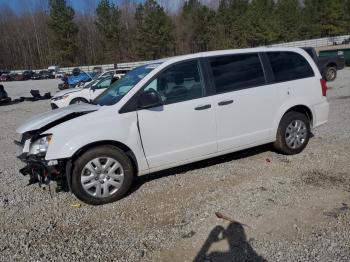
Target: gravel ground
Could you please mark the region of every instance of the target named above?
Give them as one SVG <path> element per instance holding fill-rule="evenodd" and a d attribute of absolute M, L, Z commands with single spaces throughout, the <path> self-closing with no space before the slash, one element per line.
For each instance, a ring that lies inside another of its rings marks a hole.
<path fill-rule="evenodd" d="M 0 192 L 0 261 L 60 261 L 67 260 L 138 261 L 243 261 L 246 255 L 250 261 L 350 261 L 350 77 L 350 69 L 339 72 L 338 80 L 330 84 L 329 99 L 331 107 L 329 123 L 314 132 L 315 136 L 305 151 L 299 155 L 286 157 L 275 153 L 267 145 L 166 171 L 140 177 L 128 196 L 116 203 L 98 207 L 88 206 L 82 203 L 80 208 L 73 207 L 78 201 L 69 193 L 50 193 L 34 185 L 26 186 L 27 178 L 22 177 L 17 170 L 24 165 L 14 157 L 21 152 L 12 142 L 15 137 L 15 128 L 29 117 L 49 109 L 49 101 L 28 102 L 0 107 Z M 13 97 L 27 95 L 32 88 L 53 92 L 57 86 L 58 80 L 33 81 L 5 83 L 6 90 Z M 245 225 L 225 221 L 214 216 L 217 210 Z"/>

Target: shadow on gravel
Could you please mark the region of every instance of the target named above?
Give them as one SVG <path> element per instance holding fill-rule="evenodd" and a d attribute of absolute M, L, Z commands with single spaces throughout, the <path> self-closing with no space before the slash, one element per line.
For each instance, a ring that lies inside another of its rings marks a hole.
<path fill-rule="evenodd" d="M 216 262 L 223 261 L 231 261 L 244 262 L 248 261 L 261 262 L 267 262 L 267 260 L 257 254 L 252 247 L 247 239 L 244 228 L 241 224 L 236 222 L 228 225 L 227 229 L 225 229 L 221 226 L 216 226 L 210 233 L 207 239 L 198 253 L 193 262 L 208 261 L 212 261 Z M 214 243 L 223 241 L 226 240 L 229 247 L 229 251 L 213 251 L 208 253 L 211 247 Z"/>
<path fill-rule="evenodd" d="M 260 146 L 240 151 L 204 160 L 196 162 L 165 170 L 141 176 L 136 178 L 134 183 L 128 194 L 128 195 L 136 191 L 144 184 L 148 182 L 162 178 L 176 175 L 190 171 L 204 168 L 215 165 L 224 163 L 249 157 L 263 153 L 268 151 L 272 151 L 272 147 L 268 144 L 266 145 Z"/>

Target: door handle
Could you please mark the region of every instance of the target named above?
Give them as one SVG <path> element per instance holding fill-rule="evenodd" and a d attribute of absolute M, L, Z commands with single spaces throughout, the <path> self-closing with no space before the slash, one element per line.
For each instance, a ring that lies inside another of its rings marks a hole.
<path fill-rule="evenodd" d="M 201 110 L 205 110 L 211 108 L 211 105 L 209 104 L 205 105 L 202 105 L 195 108 L 195 110 L 198 110 L 196 111 Z"/>
<path fill-rule="evenodd" d="M 222 101 L 217 104 L 220 106 L 222 106 L 231 104 L 235 101 L 231 100 L 224 100 L 226 101 Z"/>

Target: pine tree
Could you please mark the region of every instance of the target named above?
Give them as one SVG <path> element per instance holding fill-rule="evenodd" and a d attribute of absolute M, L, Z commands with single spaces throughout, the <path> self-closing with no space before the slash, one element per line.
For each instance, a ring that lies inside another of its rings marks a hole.
<path fill-rule="evenodd" d="M 288 42 L 300 39 L 300 33 L 302 13 L 300 2 L 299 0 L 279 0 L 276 5 L 275 16 L 277 40 L 285 42 Z"/>
<path fill-rule="evenodd" d="M 253 0 L 249 5 L 247 13 L 247 26 L 246 28 L 248 32 L 248 43 L 249 47 L 251 47 L 270 44 L 275 41 L 277 37 L 276 32 L 276 22 L 274 18 L 273 14 L 275 10 L 275 5 L 273 0 Z"/>
<path fill-rule="evenodd" d="M 349 5 L 349 0 L 334 0 L 330 1 L 326 0 L 304 0 L 305 7 L 304 12 L 305 22 L 310 26 L 309 33 L 309 37 L 320 37 L 337 35 L 342 34 L 347 32 L 349 28 L 349 14 L 347 8 L 348 3 Z"/>
<path fill-rule="evenodd" d="M 107 0 L 100 0 L 100 1 L 96 9 L 96 21 L 95 23 L 98 30 L 103 37 L 101 40 L 104 47 L 104 56 L 107 57 L 107 61 L 115 61 L 120 54 L 121 50 L 120 49 L 120 41 L 124 30 L 122 25 L 121 18 L 121 12 L 118 7 L 111 3 Z"/>
<path fill-rule="evenodd" d="M 174 27 L 171 18 L 167 15 L 162 7 L 154 0 L 146 0 L 143 4 L 139 4 L 136 10 L 135 16 L 136 22 L 136 48 L 141 59 L 155 59 L 167 56 L 173 53 L 174 46 L 173 43 L 173 31 Z"/>
<path fill-rule="evenodd" d="M 247 13 L 249 2 L 249 0 L 220 0 L 218 9 L 217 14 L 217 19 L 218 23 L 217 27 L 218 37 L 218 48 L 240 48 L 248 46 L 248 35 L 247 24 L 248 20 Z"/>
<path fill-rule="evenodd" d="M 345 4 L 344 2 L 345 8 L 345 24 L 346 22 L 345 26 L 344 31 L 346 34 L 350 34 L 350 0 L 345 0 Z"/>
<path fill-rule="evenodd" d="M 192 52 L 197 52 L 210 50 L 215 48 L 215 35 L 216 15 L 215 11 L 202 4 L 197 0 L 190 0 L 184 4 L 181 15 L 183 21 L 183 25 L 186 29 L 183 33 L 182 38 L 186 40 L 190 46 L 189 51 Z"/>
<path fill-rule="evenodd" d="M 329 36 L 344 34 L 342 33 L 346 33 L 346 29 L 345 29 L 347 25 L 346 16 L 347 16 L 346 11 L 345 0 L 334 0 L 330 1 L 323 1 L 323 13 L 322 11 L 323 20 L 320 24 L 321 28 L 321 35 L 331 35 Z"/>
<path fill-rule="evenodd" d="M 49 0 L 50 14 L 48 24 L 50 31 L 50 39 L 52 50 L 51 59 L 52 57 L 53 62 L 62 65 L 70 65 L 74 63 L 75 58 L 77 51 L 76 38 L 78 33 L 78 29 L 76 25 L 73 20 L 75 13 L 73 9 L 67 5 L 66 0 Z"/>

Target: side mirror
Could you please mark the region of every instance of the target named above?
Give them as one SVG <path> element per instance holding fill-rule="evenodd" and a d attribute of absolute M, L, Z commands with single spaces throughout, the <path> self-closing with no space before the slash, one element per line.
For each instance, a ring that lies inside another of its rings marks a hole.
<path fill-rule="evenodd" d="M 153 89 L 151 89 L 141 93 L 138 98 L 138 107 L 142 109 L 152 108 L 155 107 L 162 106 L 163 104 L 162 98 L 161 97 L 158 92 Z"/>
<path fill-rule="evenodd" d="M 96 86 L 92 86 L 91 89 L 94 93 L 96 89 Z"/>

